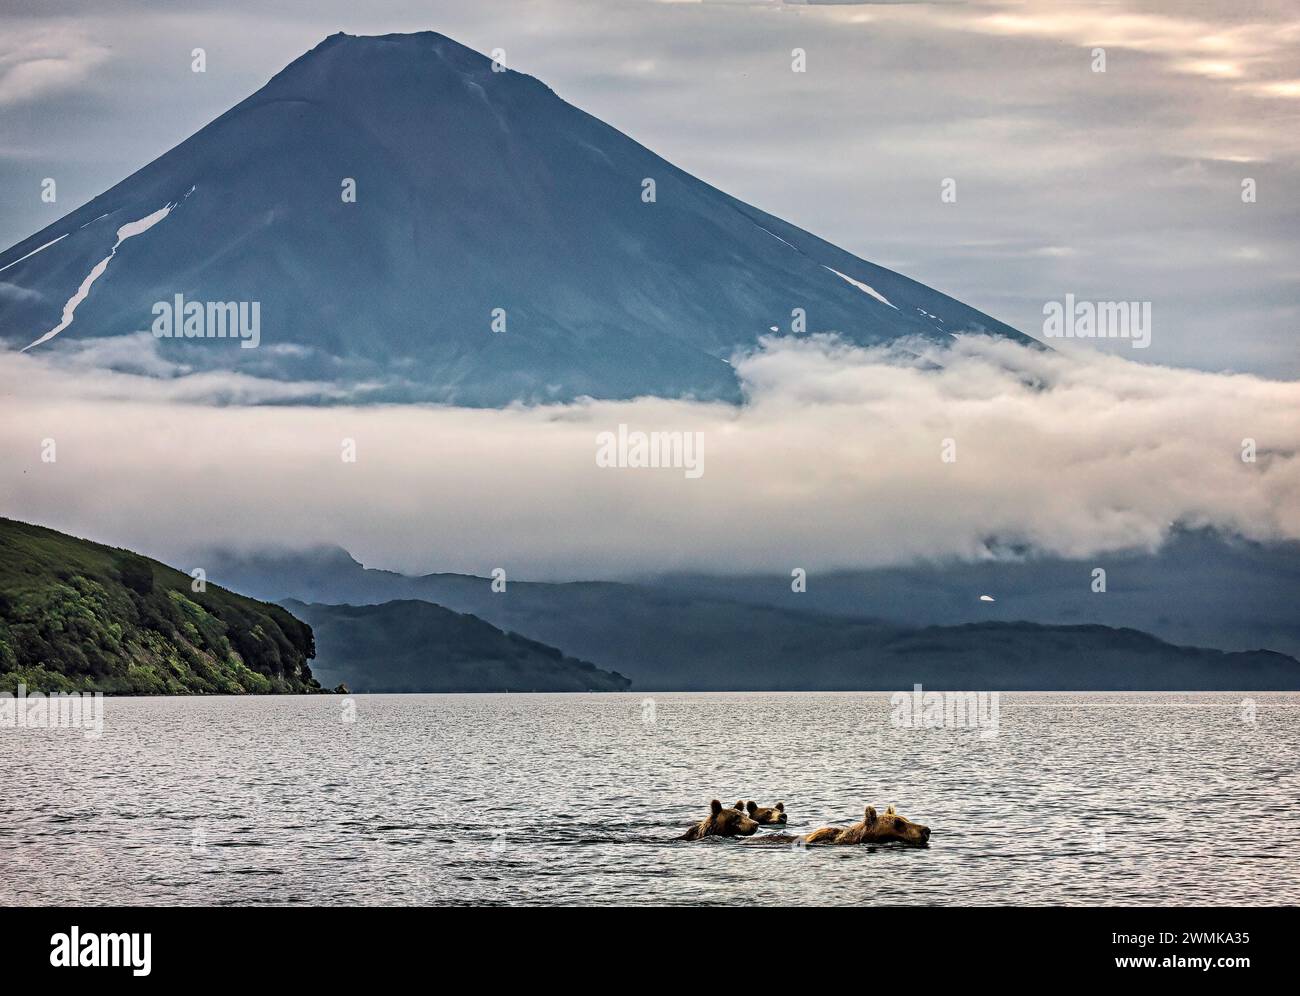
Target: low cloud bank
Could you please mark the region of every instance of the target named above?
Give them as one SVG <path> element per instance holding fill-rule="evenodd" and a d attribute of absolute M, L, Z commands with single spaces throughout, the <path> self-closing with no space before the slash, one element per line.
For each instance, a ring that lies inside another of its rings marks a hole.
<path fill-rule="evenodd" d="M 1050 352 L 983 337 L 965 337 L 946 349 L 918 341 L 865 350 L 817 337 L 767 340 L 757 352 L 734 359 L 748 398 L 744 406 L 652 399 L 486 410 L 413 406 L 303 406 L 293 399 L 329 395 L 328 386 L 280 384 L 225 373 L 153 377 L 10 353 L 0 354 L 0 513 L 143 551 L 186 567 L 198 548 L 339 544 L 370 565 L 418 573 L 437 570 L 484 574 L 499 566 L 514 578 L 616 577 L 669 569 L 780 572 L 894 565 L 944 558 L 974 560 L 1039 552 L 1079 558 L 1125 548 L 1157 548 L 1174 524 L 1215 527 L 1258 540 L 1300 539 L 1300 383 L 1154 366 L 1107 355 Z M 651 468 L 628 445 L 597 463 L 598 440 L 620 435 L 636 443 L 638 433 L 678 433 L 699 443 L 700 475 L 687 475 L 665 436 Z"/>

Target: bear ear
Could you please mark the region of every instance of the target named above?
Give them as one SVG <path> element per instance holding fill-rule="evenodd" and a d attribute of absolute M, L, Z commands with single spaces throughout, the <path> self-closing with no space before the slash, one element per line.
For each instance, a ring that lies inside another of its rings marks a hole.
<path fill-rule="evenodd" d="M 712 814 L 716 816 L 722 811 L 722 805 L 719 800 L 715 799 L 711 801 L 710 806 Z"/>
<path fill-rule="evenodd" d="M 775 808 L 777 811 L 784 812 L 784 803 L 779 801 L 775 804 Z"/>
<path fill-rule="evenodd" d="M 737 810 L 744 811 L 746 807 L 744 800 L 738 800 L 735 804 L 734 808 Z"/>
<path fill-rule="evenodd" d="M 874 824 L 877 818 L 877 813 L 873 806 L 867 805 L 865 812 L 865 822 L 869 825 Z"/>
<path fill-rule="evenodd" d="M 747 805 L 746 808 L 749 813 L 752 814 L 757 811 L 758 807 L 754 800 L 750 800 Z"/>
<path fill-rule="evenodd" d="M 892 804 L 887 807 L 885 815 L 890 816 L 896 815 L 896 811 L 895 806 Z"/>

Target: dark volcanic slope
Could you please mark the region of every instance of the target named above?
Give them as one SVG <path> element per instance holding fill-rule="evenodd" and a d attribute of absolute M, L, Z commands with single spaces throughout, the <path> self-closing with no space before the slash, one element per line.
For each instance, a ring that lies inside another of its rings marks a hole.
<path fill-rule="evenodd" d="M 313 626 L 320 652 L 315 667 L 318 677 L 329 684 L 345 683 L 352 692 L 625 691 L 631 683 L 622 675 L 564 655 L 560 650 L 501 630 L 472 615 L 463 615 L 424 601 L 397 601 L 365 606 L 307 604 L 287 600 L 286 607 Z"/>
<path fill-rule="evenodd" d="M 711 187 L 561 99 L 540 81 L 517 72 L 493 72 L 487 58 L 436 33 L 374 37 L 332 36 L 198 133 L 70 215 L 0 254 L 0 279 L 14 288 L 0 298 L 0 337 L 24 348 L 58 327 L 65 304 L 126 234 L 65 329 L 34 349 L 56 353 L 83 337 L 117 336 L 150 328 L 155 301 L 259 301 L 262 347 L 248 350 L 228 339 L 158 340 L 165 356 L 190 366 L 234 369 L 278 378 L 381 382 L 371 399 L 430 399 L 491 406 L 517 399 L 683 395 L 736 397 L 736 383 L 727 358 L 775 326 L 788 333 L 793 308 L 807 309 L 808 332 L 837 331 L 856 343 L 877 343 L 913 333 L 940 339 L 967 329 L 1025 338 L 1013 329 L 924 285 L 863 260 Z M 344 178 L 356 180 L 356 203 L 341 199 Z M 490 331 L 491 314 L 506 311 L 506 332 Z M 657 184 L 653 204 L 641 199 L 646 178 Z M 150 220 L 147 231 L 123 227 Z"/>
<path fill-rule="evenodd" d="M 191 577 L 138 554 L 82 540 L 49 529 L 0 518 L 0 690 L 12 691 L 22 682 L 32 691 L 96 691 L 131 694 L 304 692 L 320 690 L 306 661 L 314 654 L 311 629 L 279 606 L 261 603 L 209 584 L 204 592 L 193 592 Z"/>

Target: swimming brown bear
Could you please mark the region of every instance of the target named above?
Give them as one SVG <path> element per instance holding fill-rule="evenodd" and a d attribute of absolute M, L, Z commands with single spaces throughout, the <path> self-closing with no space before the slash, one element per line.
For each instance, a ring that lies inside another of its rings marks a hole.
<path fill-rule="evenodd" d="M 913 846 L 922 847 L 927 846 L 931 831 L 928 827 L 911 822 L 897 813 L 891 804 L 881 817 L 871 805 L 866 807 L 864 820 L 849 827 L 824 827 L 802 837 L 805 844 L 849 844 L 880 843 L 896 841 Z"/>
<path fill-rule="evenodd" d="M 711 811 L 710 816 L 693 826 L 677 839 L 692 841 L 711 836 L 733 837 L 754 835 L 758 828 L 758 823 L 748 817 L 743 811 L 739 802 L 736 808 L 724 809 L 719 800 L 715 799 L 710 803 Z"/>
<path fill-rule="evenodd" d="M 760 807 L 755 801 L 750 800 L 746 807 L 749 817 L 761 825 L 786 825 L 787 819 L 783 802 L 778 802 L 772 808 Z"/>

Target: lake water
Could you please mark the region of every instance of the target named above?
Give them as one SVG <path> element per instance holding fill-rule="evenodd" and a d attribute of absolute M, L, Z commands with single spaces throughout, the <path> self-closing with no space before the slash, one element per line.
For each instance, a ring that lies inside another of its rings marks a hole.
<path fill-rule="evenodd" d="M 655 694 L 651 708 L 640 694 L 108 699 L 102 739 L 87 740 L 80 731 L 0 729 L 0 759 L 8 781 L 0 802 L 0 902 L 7 904 L 211 904 L 680 903 L 809 904 L 1295 904 L 1300 898 L 1300 694 L 1254 693 L 1255 722 L 1243 716 L 1242 694 L 1002 694 L 996 736 L 969 729 L 901 729 L 892 724 L 888 694 Z M 672 842 L 715 798 L 785 802 L 793 833 L 860 818 L 864 804 L 888 805 L 933 829 L 930 847 L 794 848 L 728 841 Z"/>

